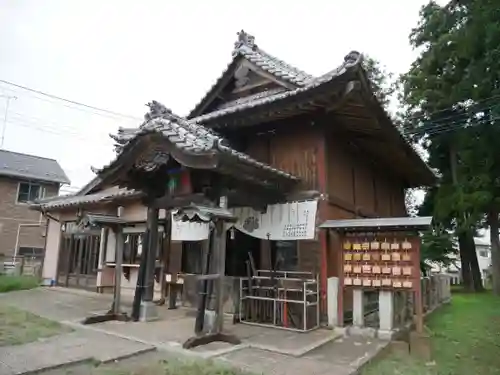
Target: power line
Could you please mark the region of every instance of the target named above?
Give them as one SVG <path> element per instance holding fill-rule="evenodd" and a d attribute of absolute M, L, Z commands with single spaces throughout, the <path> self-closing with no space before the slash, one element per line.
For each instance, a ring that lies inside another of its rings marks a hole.
<path fill-rule="evenodd" d="M 443 112 L 456 110 L 457 108 L 458 103 L 448 107 L 438 110 L 427 113 L 423 113 L 419 115 L 417 115 L 411 116 L 405 119 L 405 121 L 417 120 L 432 116 Z M 474 101 L 471 98 L 472 103 L 469 107 L 473 107 L 481 103 L 494 99 L 498 99 L 500 98 L 500 94 Z M 490 109 L 497 105 L 493 105 L 489 106 Z M 462 107 L 462 109 L 467 109 L 467 107 Z M 456 115 L 451 115 L 453 116 L 448 116 L 450 117 L 454 117 Z M 448 118 L 448 117 L 444 117 L 443 120 Z M 468 99 L 463 102 L 470 100 Z"/>
<path fill-rule="evenodd" d="M 61 97 L 41 91 L 17 84 L 4 80 L 0 79 L 1 83 L 22 89 L 40 95 L 68 103 L 86 108 L 115 116 L 121 117 L 128 118 L 141 121 L 141 119 L 130 115 L 124 114 L 118 112 L 97 107 L 72 100 Z"/>
<path fill-rule="evenodd" d="M 109 142 L 103 142 L 101 140 L 97 141 L 95 139 L 83 136 L 77 133 L 63 132 L 58 131 L 51 128 L 45 128 L 32 125 L 16 119 L 8 119 L 7 123 L 14 125 L 28 128 L 42 132 L 51 134 L 59 136 L 67 137 L 87 141 L 91 140 L 95 142 L 103 145 L 106 143 L 109 145 Z"/>
<path fill-rule="evenodd" d="M 5 136 L 5 132 L 7 123 L 8 115 L 10 100 L 14 99 L 15 100 L 18 98 L 15 96 L 2 96 L 6 98 L 6 105 L 3 124 L 1 135 L 0 144 L 0 148 L 3 148 L 4 140 Z"/>

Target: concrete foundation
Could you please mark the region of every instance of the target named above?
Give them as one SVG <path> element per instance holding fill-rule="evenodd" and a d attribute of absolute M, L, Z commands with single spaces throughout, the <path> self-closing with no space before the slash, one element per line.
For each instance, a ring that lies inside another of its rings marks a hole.
<path fill-rule="evenodd" d="M 144 322 L 146 322 L 158 320 L 159 317 L 158 312 L 158 307 L 154 302 L 150 301 L 141 301 L 139 316 L 139 321 Z"/>
<path fill-rule="evenodd" d="M 383 291 L 383 290 L 379 292 L 379 312 L 380 326 L 379 324 L 380 331 L 384 331 L 389 332 L 393 331 L 394 325 L 394 297 L 392 291 Z"/>
<path fill-rule="evenodd" d="M 364 327 L 364 293 L 362 289 L 355 289 L 353 292 L 353 325 L 360 328 Z"/>
<path fill-rule="evenodd" d="M 328 322 L 329 326 L 334 327 L 338 327 L 344 324 L 339 324 L 338 317 L 338 305 L 339 283 L 339 279 L 336 277 L 330 277 L 327 281 L 327 306 Z"/>

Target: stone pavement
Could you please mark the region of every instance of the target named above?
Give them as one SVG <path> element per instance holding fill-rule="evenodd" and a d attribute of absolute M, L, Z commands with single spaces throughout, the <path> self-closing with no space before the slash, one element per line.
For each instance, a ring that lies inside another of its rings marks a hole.
<path fill-rule="evenodd" d="M 72 353 L 64 356 L 59 355 L 55 356 L 61 362 L 65 360 L 81 361 L 93 357 L 100 361 L 129 355 L 154 348 L 162 350 L 179 357 L 212 358 L 255 373 L 263 373 L 272 375 L 285 374 L 326 374 L 346 375 L 355 373 L 357 369 L 386 346 L 387 342 L 367 338 L 339 337 L 332 330 L 321 329 L 307 333 L 299 333 L 275 329 L 238 324 L 234 325 L 228 320 L 225 326 L 228 331 L 238 336 L 242 341 L 242 345 L 234 346 L 223 343 L 214 343 L 191 350 L 182 349 L 182 343 L 193 335 L 194 317 L 188 310 L 181 308 L 174 310 L 160 308 L 160 320 L 154 322 L 142 323 L 109 322 L 87 326 L 79 324 L 84 317 L 109 310 L 111 301 L 111 296 L 86 292 L 55 288 L 9 293 L 8 297 L 0 295 L 0 303 L 7 303 L 36 314 L 72 326 L 76 332 L 28 345 L 42 352 L 46 351 L 49 355 L 42 356 L 41 363 L 53 364 L 51 353 Z M 27 371 L 19 366 L 16 373 L 12 364 L 28 357 L 20 352 L 5 359 L 0 355 L 0 361 L 5 368 L 5 375 L 9 375 Z M 126 312 L 130 306 L 127 299 L 123 305 Z M 0 367 L 0 374 L 4 375 L 4 369 Z M 19 358 L 16 362 L 13 357 Z"/>
<path fill-rule="evenodd" d="M 59 367 L 85 361 L 92 361 L 107 362 L 117 360 L 149 351 L 155 350 L 154 346 L 147 345 L 101 333 L 84 330 L 78 330 L 73 332 L 56 336 L 26 344 L 0 348 L 0 375 L 11 375 L 31 373 L 46 369 Z"/>
<path fill-rule="evenodd" d="M 298 358 L 264 350 L 248 348 L 233 352 L 217 357 L 230 365 L 255 373 L 261 373 L 269 375 L 349 375 L 357 373 L 360 367 L 372 358 L 388 344 L 385 342 L 359 337 L 360 338 L 351 337 L 347 338 L 341 338 L 323 345 Z"/>

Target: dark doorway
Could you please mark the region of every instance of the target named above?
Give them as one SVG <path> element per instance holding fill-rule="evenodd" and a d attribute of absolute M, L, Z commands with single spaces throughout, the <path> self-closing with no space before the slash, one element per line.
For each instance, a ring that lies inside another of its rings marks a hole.
<path fill-rule="evenodd" d="M 227 231 L 226 246 L 226 276 L 235 276 L 240 277 L 247 276 L 246 262 L 249 258 L 248 252 L 252 254 L 255 264 L 255 268 L 259 269 L 261 265 L 260 262 L 261 258 L 260 253 L 261 241 L 257 238 L 249 236 L 234 228 Z"/>

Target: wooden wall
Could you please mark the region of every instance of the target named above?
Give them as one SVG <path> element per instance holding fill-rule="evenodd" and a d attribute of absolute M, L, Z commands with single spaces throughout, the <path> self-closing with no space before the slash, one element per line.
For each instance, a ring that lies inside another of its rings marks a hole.
<path fill-rule="evenodd" d="M 332 136 L 325 137 L 326 147 L 327 181 L 327 189 L 330 204 L 350 213 L 357 217 L 385 217 L 406 216 L 404 197 L 404 187 L 403 182 L 390 175 L 390 172 L 373 164 L 370 156 L 357 153 L 350 149 L 346 144 L 346 140 L 338 139 Z M 331 219 L 335 220 L 336 216 L 333 211 Z"/>
<path fill-rule="evenodd" d="M 318 169 L 317 165 L 318 153 L 321 144 L 323 135 L 319 129 L 312 128 L 304 129 L 298 129 L 292 128 L 285 132 L 281 132 L 278 134 L 270 134 L 253 137 L 249 141 L 245 152 L 256 159 L 270 164 L 275 167 L 293 174 L 301 178 L 305 188 L 312 189 L 318 189 Z"/>

